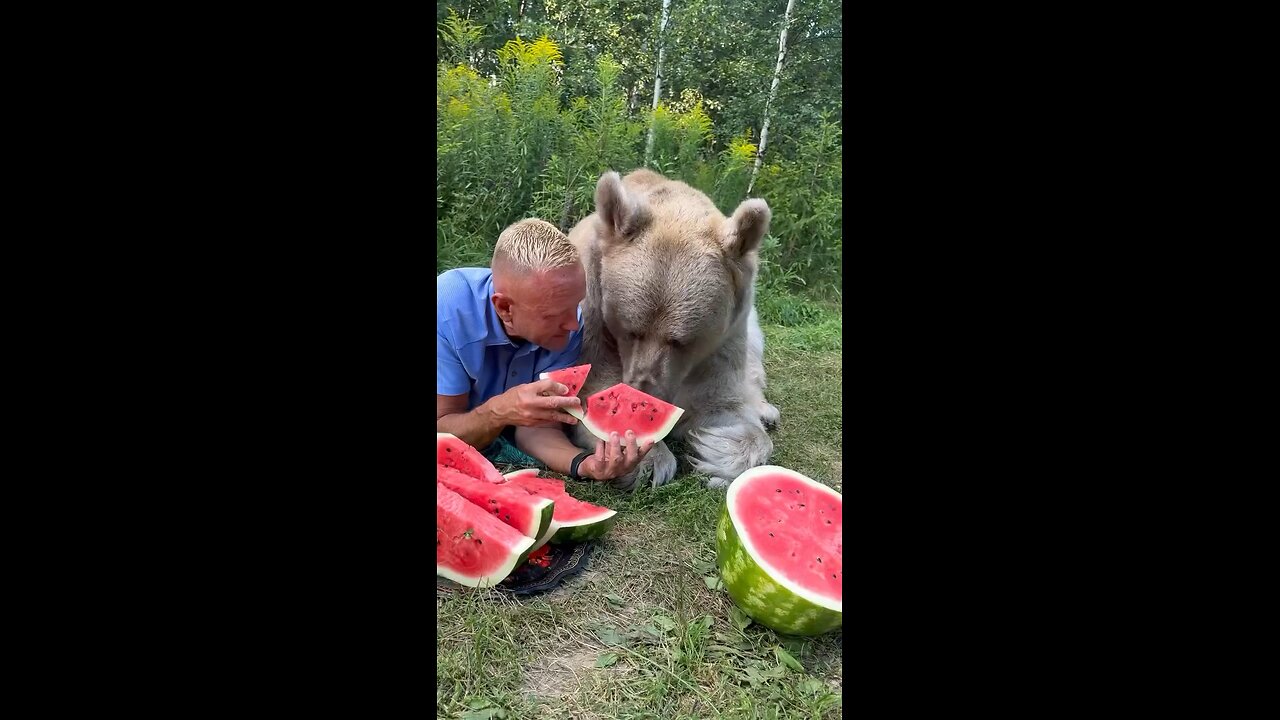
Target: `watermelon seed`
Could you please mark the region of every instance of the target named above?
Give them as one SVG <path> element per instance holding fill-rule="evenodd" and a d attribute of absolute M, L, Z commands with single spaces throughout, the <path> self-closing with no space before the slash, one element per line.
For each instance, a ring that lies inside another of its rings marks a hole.
<path fill-rule="evenodd" d="M 800 507 L 802 508 L 806 506 L 805 505 L 804 503 L 800 503 L 799 506 Z"/>
<path fill-rule="evenodd" d="M 822 561 L 821 557 L 817 557 L 817 562 L 821 564 L 822 562 Z"/>
<path fill-rule="evenodd" d="M 776 489 L 775 492 L 780 493 L 782 492 L 781 489 Z"/>
<path fill-rule="evenodd" d="M 482 539 L 478 538 L 476 538 L 477 542 L 477 544 L 482 544 Z"/>
<path fill-rule="evenodd" d="M 774 537 L 774 533 L 770 532 L 771 533 L 768 533 L 770 537 Z"/>
<path fill-rule="evenodd" d="M 834 574 L 831 575 L 833 576 L 831 577 L 836 578 L 836 575 Z"/>

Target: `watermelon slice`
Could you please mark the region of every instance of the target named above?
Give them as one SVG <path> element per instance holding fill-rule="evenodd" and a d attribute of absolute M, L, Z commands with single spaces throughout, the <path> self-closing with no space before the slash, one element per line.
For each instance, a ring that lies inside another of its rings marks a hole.
<path fill-rule="evenodd" d="M 753 619 L 778 632 L 795 635 L 816 635 L 842 627 L 842 495 L 799 473 L 781 467 L 765 465 L 747 470 L 730 484 L 716 532 L 717 563 L 729 596 Z"/>
<path fill-rule="evenodd" d="M 547 533 L 553 517 L 554 504 L 552 500 L 536 496 L 519 487 L 495 484 L 465 475 L 449 467 L 437 465 L 437 482 L 455 492 L 521 533 L 536 540 Z"/>
<path fill-rule="evenodd" d="M 564 385 L 568 388 L 565 396 L 576 396 L 583 386 L 590 371 L 592 364 L 585 364 L 539 374 L 539 380 L 551 379 Z"/>
<path fill-rule="evenodd" d="M 436 530 L 437 575 L 470 587 L 493 587 L 511 573 L 531 551 L 534 540 L 520 533 L 513 528 L 495 519 L 492 515 L 441 484 L 437 482 L 437 507 Z"/>
<path fill-rule="evenodd" d="M 599 538 L 607 532 L 616 522 L 616 511 L 591 504 L 572 497 L 564 489 L 562 482 L 550 479 L 533 477 L 527 474 L 511 473 L 508 483 L 522 488 L 535 495 L 553 500 L 555 505 L 549 538 L 551 543 L 582 542 Z"/>
<path fill-rule="evenodd" d="M 462 440 L 451 434 L 437 432 L 437 464 L 452 468 L 466 475 L 498 484 L 505 482 L 501 474 L 480 452 Z"/>
<path fill-rule="evenodd" d="M 573 408 L 566 408 L 566 412 L 578 418 L 586 429 L 600 439 L 608 441 L 611 432 L 617 432 L 621 439 L 627 430 L 635 431 L 637 444 L 660 441 L 672 430 L 683 413 L 683 409 L 622 383 L 592 394 L 584 403 L 585 414 Z"/>
<path fill-rule="evenodd" d="M 539 470 L 530 468 L 532 469 L 523 469 L 504 474 L 504 478 L 508 481 L 517 477 L 537 479 L 559 491 L 565 491 L 565 482 L 551 478 L 538 478 Z"/>

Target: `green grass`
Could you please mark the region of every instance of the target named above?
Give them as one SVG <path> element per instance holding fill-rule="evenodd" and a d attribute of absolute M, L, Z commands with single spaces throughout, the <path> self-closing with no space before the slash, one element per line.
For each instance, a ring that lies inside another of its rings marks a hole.
<path fill-rule="evenodd" d="M 839 698 L 842 686 L 841 632 L 810 639 L 781 636 L 752 622 L 736 608 L 719 583 L 715 564 L 714 529 L 725 491 L 707 490 L 682 462 L 680 474 L 667 486 L 624 495 L 605 486 L 574 484 L 574 496 L 618 510 L 618 523 L 593 552 L 589 569 L 551 593 L 518 600 L 486 590 L 437 595 L 437 716 L 449 718 L 602 718 L 672 720 L 711 718 L 835 718 L 843 714 Z M 841 490 L 841 317 L 837 308 L 815 305 L 803 324 L 765 325 L 768 397 L 782 412 L 772 463 L 789 467 Z"/>

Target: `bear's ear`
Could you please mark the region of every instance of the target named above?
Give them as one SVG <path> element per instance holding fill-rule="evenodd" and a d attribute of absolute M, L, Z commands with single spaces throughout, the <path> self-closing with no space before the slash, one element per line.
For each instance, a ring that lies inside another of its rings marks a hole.
<path fill-rule="evenodd" d="M 722 227 L 722 241 L 726 254 L 735 259 L 740 259 L 748 253 L 758 248 L 764 236 L 768 232 L 771 216 L 771 212 L 766 202 L 761 199 L 756 198 L 743 201 Z"/>
<path fill-rule="evenodd" d="M 626 190 L 617 172 L 608 171 L 598 181 L 595 196 L 596 212 L 600 221 L 614 239 L 623 239 L 639 230 L 648 220 L 648 212 L 641 199 Z"/>

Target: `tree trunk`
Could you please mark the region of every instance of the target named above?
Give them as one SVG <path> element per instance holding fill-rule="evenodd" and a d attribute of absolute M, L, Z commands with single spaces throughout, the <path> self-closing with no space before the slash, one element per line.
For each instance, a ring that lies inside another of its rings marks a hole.
<path fill-rule="evenodd" d="M 766 148 L 770 118 L 770 107 L 776 96 L 786 51 L 786 41 L 788 27 L 795 0 L 788 0 L 780 33 L 778 55 L 769 95 L 766 104 L 760 139 L 760 144 L 747 191 L 749 195 L 762 165 L 763 157 Z"/>
<path fill-rule="evenodd" d="M 662 75 L 665 47 L 664 36 L 669 16 L 669 8 L 670 0 L 663 0 L 661 20 L 658 41 L 659 50 L 655 73 L 654 91 L 652 109 L 656 111 L 661 96 Z M 651 160 L 654 138 L 654 123 L 651 119 L 646 145 L 644 162 L 647 166 Z"/>

